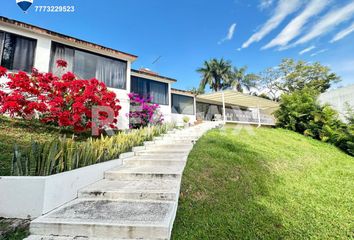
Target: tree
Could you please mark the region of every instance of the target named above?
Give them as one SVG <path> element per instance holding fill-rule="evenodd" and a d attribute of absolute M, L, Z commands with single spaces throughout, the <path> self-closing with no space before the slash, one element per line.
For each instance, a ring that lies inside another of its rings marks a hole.
<path fill-rule="evenodd" d="M 202 67 L 196 70 L 201 74 L 202 78 L 199 88 L 200 90 L 204 90 L 207 84 L 208 85 L 209 85 L 212 90 L 216 92 L 222 90 L 224 83 L 228 81 L 231 77 L 232 73 L 231 61 L 226 61 L 222 58 L 219 60 L 214 58 L 208 61 L 205 61 Z"/>
<path fill-rule="evenodd" d="M 234 66 L 232 71 L 231 76 L 228 81 L 224 82 L 223 89 L 230 89 L 235 90 L 242 93 L 244 88 L 250 91 L 251 87 L 256 87 L 259 76 L 255 74 L 251 73 L 250 74 L 246 74 L 247 68 L 246 66 L 239 68 L 235 67 Z"/>
<path fill-rule="evenodd" d="M 198 88 L 194 87 L 189 90 L 192 94 L 197 95 L 204 94 L 205 92 L 205 90 L 203 89 Z"/>
<path fill-rule="evenodd" d="M 277 82 L 280 76 L 280 72 L 275 68 L 267 68 L 266 70 L 262 71 L 259 75 L 260 80 L 259 81 L 260 85 L 259 86 L 260 90 L 262 90 L 264 95 L 267 95 L 271 100 L 276 101 L 277 101 L 280 94 L 280 92 L 277 86 Z"/>
<path fill-rule="evenodd" d="M 326 91 L 332 84 L 340 81 L 340 77 L 331 71 L 329 67 L 321 65 L 319 62 L 311 63 L 306 62 L 301 60 L 296 62 L 294 59 L 283 59 L 279 65 L 277 69 L 279 72 L 279 81 L 276 80 L 276 86 L 279 91 L 290 93 L 299 90 L 304 89 L 305 87 L 319 91 L 321 93 Z"/>

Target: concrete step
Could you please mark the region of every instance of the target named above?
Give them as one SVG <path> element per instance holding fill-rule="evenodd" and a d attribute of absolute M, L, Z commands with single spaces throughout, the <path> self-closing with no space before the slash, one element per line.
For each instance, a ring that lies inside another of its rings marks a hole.
<path fill-rule="evenodd" d="M 135 152 L 137 153 L 141 152 L 152 153 L 165 153 L 167 154 L 172 153 L 177 153 L 188 154 L 190 152 L 191 148 L 186 148 L 182 149 L 178 148 L 147 148 L 149 149 L 145 149 L 141 150 Z"/>
<path fill-rule="evenodd" d="M 148 154 L 144 155 L 134 156 L 127 158 L 126 157 L 123 161 L 138 159 L 143 160 L 147 160 L 151 159 L 162 160 L 168 159 L 171 160 L 186 161 L 188 157 L 188 155 L 186 154 L 167 154 L 167 157 L 166 154 L 158 154 L 154 153 L 152 154 Z"/>
<path fill-rule="evenodd" d="M 169 239 L 176 210 L 176 203 L 167 201 L 118 201 L 77 199 L 44 216 L 38 218 L 32 221 L 30 228 L 31 234 L 48 236 L 52 235 L 63 236 L 79 236 L 88 238 L 113 239 Z"/>
<path fill-rule="evenodd" d="M 85 198 L 113 200 L 132 200 L 130 199 L 139 200 L 162 200 L 177 201 L 179 193 L 180 181 L 176 180 L 163 180 L 159 179 L 143 180 L 109 180 L 105 179 L 86 187 L 79 191 L 79 198 Z"/>
<path fill-rule="evenodd" d="M 184 164 L 175 164 L 177 165 L 162 166 L 164 165 L 159 166 L 141 165 L 143 166 L 128 165 L 121 167 L 116 168 L 105 172 L 105 179 L 114 180 L 135 180 L 152 179 L 175 180 L 180 180 L 184 166 Z"/>
<path fill-rule="evenodd" d="M 32 235 L 28 237 L 23 240 L 111 240 L 113 239 L 111 238 L 95 238 L 89 237 L 91 238 L 80 236 L 52 236 L 36 235 Z M 114 238 L 113 240 L 137 240 L 135 239 L 130 239 L 124 238 L 126 239 L 118 238 Z M 144 240 L 160 240 L 156 238 L 148 238 L 150 239 L 144 238 Z"/>
<path fill-rule="evenodd" d="M 149 145 L 145 146 L 145 149 L 154 149 L 158 150 L 169 149 L 176 149 L 191 150 L 193 148 L 193 144 L 192 143 L 182 144 L 174 143 L 176 144 L 165 144 L 159 143 L 161 144 L 157 144 Z"/>
<path fill-rule="evenodd" d="M 185 164 L 187 160 L 187 156 L 182 156 L 180 157 L 176 156 L 172 158 L 168 158 L 163 155 L 146 155 L 144 156 L 137 156 L 130 158 L 125 159 L 124 158 L 123 163 L 129 165 L 153 165 L 157 166 L 162 165 L 166 166 L 167 165 Z"/>
<path fill-rule="evenodd" d="M 165 150 L 145 150 L 143 151 L 139 151 L 135 152 L 135 156 L 156 156 L 158 155 L 165 156 L 165 158 L 169 158 L 175 156 L 182 157 L 184 156 L 188 156 L 189 152 L 190 151 L 185 151 L 171 150 L 173 151 Z"/>
<path fill-rule="evenodd" d="M 169 139 L 162 139 L 160 140 L 154 140 L 154 143 L 157 144 L 190 144 L 195 142 L 195 140 L 185 140 Z"/>

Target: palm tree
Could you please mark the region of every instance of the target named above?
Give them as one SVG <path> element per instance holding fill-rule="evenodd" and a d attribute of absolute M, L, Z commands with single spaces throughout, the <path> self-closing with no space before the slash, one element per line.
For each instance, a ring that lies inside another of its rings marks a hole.
<path fill-rule="evenodd" d="M 202 79 L 200 83 L 199 90 L 204 90 L 207 84 L 208 85 L 209 85 L 212 90 L 216 92 L 222 90 L 225 82 L 226 83 L 231 78 L 232 68 L 231 63 L 230 61 L 226 61 L 222 58 L 219 60 L 214 58 L 208 61 L 205 61 L 202 67 L 196 70 L 202 75 Z"/>
<path fill-rule="evenodd" d="M 252 73 L 248 74 L 246 74 L 247 68 L 246 66 L 240 68 L 234 67 L 232 71 L 231 78 L 224 84 L 223 89 L 231 89 L 235 90 L 239 92 L 243 92 L 244 88 L 250 91 L 251 87 L 255 87 L 258 80 L 260 79 L 258 75 Z"/>

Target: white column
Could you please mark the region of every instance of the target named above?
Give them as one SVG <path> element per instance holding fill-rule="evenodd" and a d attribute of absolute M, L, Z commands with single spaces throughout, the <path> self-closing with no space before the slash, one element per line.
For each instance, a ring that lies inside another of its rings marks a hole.
<path fill-rule="evenodd" d="M 223 120 L 225 124 L 226 122 L 226 117 L 225 102 L 225 98 L 223 90 L 222 92 L 222 96 L 223 110 Z"/>
<path fill-rule="evenodd" d="M 258 115 L 257 113 L 258 117 L 258 127 L 262 126 L 261 125 L 261 120 L 260 113 L 260 109 L 257 105 L 257 111 Z"/>

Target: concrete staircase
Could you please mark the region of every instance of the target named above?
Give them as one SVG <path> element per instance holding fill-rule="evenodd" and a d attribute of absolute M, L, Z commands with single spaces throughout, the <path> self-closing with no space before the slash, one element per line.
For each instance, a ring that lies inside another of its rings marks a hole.
<path fill-rule="evenodd" d="M 105 178 L 79 191 L 78 198 L 47 214 L 32 221 L 30 227 L 31 236 L 26 239 L 31 240 L 49 240 L 90 239 L 94 240 L 123 239 L 169 239 L 176 214 L 182 174 L 189 153 L 193 146 L 194 142 L 208 130 L 217 127 L 221 123 L 213 122 L 206 122 L 199 125 L 185 129 L 171 131 L 160 137 L 156 137 L 152 142 L 146 142 L 144 146 L 133 148 L 134 156 L 125 158 L 122 166 L 105 172 Z"/>

